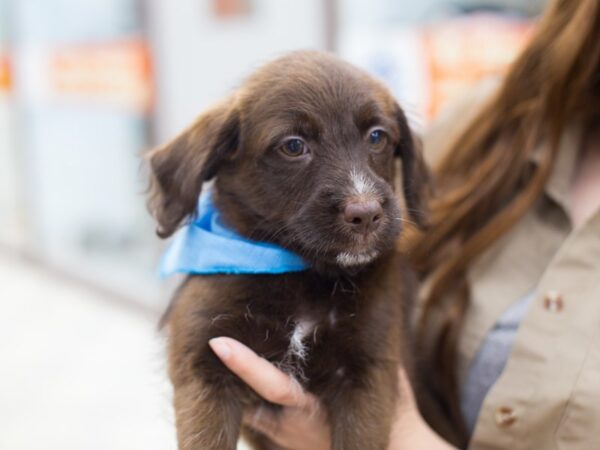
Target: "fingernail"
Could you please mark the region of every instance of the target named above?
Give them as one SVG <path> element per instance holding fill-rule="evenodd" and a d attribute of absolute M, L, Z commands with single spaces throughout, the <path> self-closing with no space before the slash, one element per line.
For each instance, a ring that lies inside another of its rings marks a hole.
<path fill-rule="evenodd" d="M 209 340 L 209 344 L 212 349 L 217 355 L 220 359 L 225 360 L 229 358 L 231 354 L 231 349 L 229 345 L 224 338 L 214 338 Z"/>

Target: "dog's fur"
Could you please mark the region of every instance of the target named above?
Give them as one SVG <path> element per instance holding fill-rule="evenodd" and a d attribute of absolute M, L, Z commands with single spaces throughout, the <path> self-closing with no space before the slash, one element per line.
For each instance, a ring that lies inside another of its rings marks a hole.
<path fill-rule="evenodd" d="M 407 363 L 407 307 L 411 297 L 403 261 L 393 250 L 402 220 L 393 190 L 395 174 L 394 156 L 402 157 L 404 197 L 412 220 L 422 224 L 420 192 L 426 175 L 402 111 L 385 87 L 363 72 L 335 57 L 315 52 L 299 52 L 280 58 L 257 71 L 236 93 L 202 115 L 194 125 L 169 144 L 149 154 L 153 178 L 149 205 L 159 224 L 159 236 L 169 237 L 187 217 L 193 216 L 203 182 L 216 177 L 213 189 L 214 201 L 226 224 L 248 238 L 276 243 L 302 256 L 311 265 L 309 270 L 279 275 L 229 275 L 189 276 L 178 291 L 168 311 L 170 376 L 173 384 L 179 449 L 232 450 L 237 445 L 243 409 L 258 406 L 278 409 L 259 398 L 221 363 L 207 345 L 210 338 L 227 335 L 240 341 L 297 379 L 301 386 L 318 397 L 327 412 L 332 432 L 333 450 L 384 450 L 387 446 L 397 395 L 397 366 Z M 348 200 L 376 199 L 384 208 L 378 229 L 371 233 L 357 234 L 342 216 Z M 299 157 L 286 156 L 280 149 L 290 135 L 302 137 L 311 152 Z M 277 449 L 262 436 L 245 430 L 256 449 Z M 375 125 L 384 131 L 384 143 L 376 145 L 368 141 L 369 132 Z"/>

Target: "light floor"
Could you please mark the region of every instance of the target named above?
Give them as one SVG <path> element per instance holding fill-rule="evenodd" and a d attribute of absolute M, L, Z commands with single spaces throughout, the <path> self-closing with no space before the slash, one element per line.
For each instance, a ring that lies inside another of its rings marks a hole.
<path fill-rule="evenodd" d="M 171 403 L 171 390 L 165 374 L 163 339 L 156 331 L 156 318 L 123 306 L 118 302 L 21 260 L 0 253 L 0 450 L 172 450 L 176 448 Z"/>

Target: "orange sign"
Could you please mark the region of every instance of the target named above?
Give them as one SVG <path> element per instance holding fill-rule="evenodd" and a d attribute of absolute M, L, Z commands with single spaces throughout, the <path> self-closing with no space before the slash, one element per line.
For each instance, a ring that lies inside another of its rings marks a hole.
<path fill-rule="evenodd" d="M 124 41 L 111 43 L 88 44 L 62 49 L 55 51 L 51 59 L 51 86 L 53 93 L 63 99 L 75 99 L 101 103 L 134 110 L 143 113 L 150 109 L 152 102 L 152 75 L 149 51 L 145 43 L 141 41 Z"/>
<path fill-rule="evenodd" d="M 243 17 L 248 15 L 251 9 L 250 0 L 213 0 L 213 9 L 214 13 L 218 18 L 223 19 L 236 18 Z"/>
<path fill-rule="evenodd" d="M 444 103 L 457 96 L 480 80 L 495 75 L 500 75 L 516 57 L 529 39 L 533 26 L 527 22 L 501 20 L 490 17 L 479 17 L 474 20 L 458 20 L 432 26 L 424 31 L 425 54 L 428 61 L 430 84 L 427 116 L 434 117 Z"/>
<path fill-rule="evenodd" d="M 10 89 L 11 85 L 10 64 L 7 56 L 0 54 L 0 91 L 7 91 Z"/>

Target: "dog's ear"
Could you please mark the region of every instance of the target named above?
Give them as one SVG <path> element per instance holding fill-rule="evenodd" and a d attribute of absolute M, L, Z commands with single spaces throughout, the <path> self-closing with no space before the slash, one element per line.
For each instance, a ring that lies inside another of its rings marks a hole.
<path fill-rule="evenodd" d="M 158 221 L 157 234 L 164 239 L 173 234 L 186 217 L 195 213 L 203 182 L 208 181 L 216 175 L 219 168 L 235 151 L 239 144 L 240 120 L 238 111 L 228 103 L 222 103 L 200 116 L 193 125 L 166 145 L 152 151 L 148 156 L 151 172 L 151 178 L 149 202 L 149 209 Z"/>
<path fill-rule="evenodd" d="M 419 228 L 423 229 L 427 227 L 427 209 L 425 197 L 429 187 L 430 179 L 429 171 L 423 159 L 420 142 L 413 134 L 409 127 L 408 122 L 402 109 L 398 107 L 397 119 L 400 130 L 400 141 L 395 150 L 395 155 L 402 159 L 402 183 L 404 194 L 406 207 L 410 216 Z"/>

